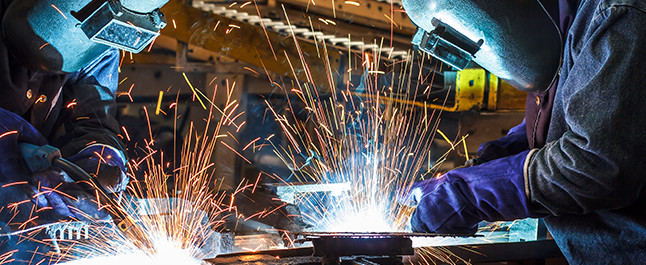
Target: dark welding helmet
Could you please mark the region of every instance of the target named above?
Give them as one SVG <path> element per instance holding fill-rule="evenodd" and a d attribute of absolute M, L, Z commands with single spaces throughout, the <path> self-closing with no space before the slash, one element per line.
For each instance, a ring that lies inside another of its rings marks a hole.
<path fill-rule="evenodd" d="M 169 0 L 13 0 L 4 13 L 2 24 L 2 32 L 5 43 L 12 53 L 28 67 L 56 73 L 65 72 L 70 73 L 79 70 L 95 59 L 110 47 L 115 47 L 129 52 L 138 53 L 148 45 L 159 35 L 159 31 L 166 25 L 165 16 L 158 10 Z"/>
<path fill-rule="evenodd" d="M 417 48 L 462 71 L 472 60 L 518 89 L 524 91 L 546 91 L 555 80 L 561 64 L 563 47 L 560 33 L 557 25 L 539 0 L 403 0 L 403 6 L 412 22 L 419 27 L 412 41 Z"/>

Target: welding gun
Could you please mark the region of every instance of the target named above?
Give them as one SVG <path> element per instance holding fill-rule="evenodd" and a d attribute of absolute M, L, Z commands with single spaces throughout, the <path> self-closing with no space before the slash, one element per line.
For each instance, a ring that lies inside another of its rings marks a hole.
<path fill-rule="evenodd" d="M 76 182 L 87 182 L 97 189 L 99 197 L 98 199 L 110 206 L 109 213 L 118 230 L 120 231 L 138 247 L 144 250 L 152 252 L 155 250 L 152 242 L 148 239 L 143 230 L 128 213 L 124 210 L 116 199 L 99 183 L 97 178 L 91 176 L 77 165 L 61 157 L 60 150 L 50 145 L 38 146 L 27 143 L 21 143 L 19 146 L 21 154 L 31 173 L 57 168 L 65 172 Z"/>

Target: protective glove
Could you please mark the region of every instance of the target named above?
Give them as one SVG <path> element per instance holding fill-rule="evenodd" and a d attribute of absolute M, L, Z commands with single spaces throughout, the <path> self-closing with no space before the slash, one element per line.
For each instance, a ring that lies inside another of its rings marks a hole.
<path fill-rule="evenodd" d="M 100 210 L 97 203 L 98 198 L 87 192 L 87 190 L 82 188 L 63 172 L 52 170 L 33 173 L 32 178 L 35 184 L 32 188 L 31 192 L 28 192 L 34 202 L 41 208 L 51 207 L 56 214 L 63 217 L 71 217 L 76 220 L 85 221 L 101 221 L 110 219 L 109 214 L 104 210 Z"/>
<path fill-rule="evenodd" d="M 468 234 L 475 233 L 479 222 L 483 221 L 503 221 L 541 216 L 532 212 L 525 192 L 524 163 L 529 151 L 525 151 L 515 155 L 494 160 L 476 166 L 452 170 L 437 178 L 427 180 L 416 184 L 410 192 L 410 198 L 418 204 L 410 220 L 412 230 L 419 232 L 454 233 Z"/>
<path fill-rule="evenodd" d="M 100 184 L 110 192 L 117 193 L 124 191 L 129 180 L 129 178 L 126 173 L 126 162 L 123 153 L 111 146 L 100 144 L 93 144 L 80 151 L 80 152 L 68 158 L 72 162 L 80 167 L 91 175 L 96 176 Z"/>
<path fill-rule="evenodd" d="M 25 165 L 19 149 L 19 143 L 29 143 L 41 146 L 46 144 L 46 141 L 33 126 L 19 116 L 4 109 L 0 109 L 0 186 L 0 204 L 6 207 L 0 209 L 0 221 L 18 229 L 23 229 L 72 217 L 81 220 L 86 220 L 90 218 L 105 218 L 106 214 L 98 211 L 98 206 L 92 196 L 86 193 L 72 181 L 59 172 L 50 170 L 32 174 Z"/>
<path fill-rule="evenodd" d="M 527 137 L 525 119 L 520 124 L 510 129 L 506 136 L 499 138 L 499 139 L 481 144 L 477 151 L 477 158 L 471 160 L 466 163 L 469 166 L 477 165 L 485 162 L 504 157 L 516 154 L 529 149 L 529 143 Z"/>

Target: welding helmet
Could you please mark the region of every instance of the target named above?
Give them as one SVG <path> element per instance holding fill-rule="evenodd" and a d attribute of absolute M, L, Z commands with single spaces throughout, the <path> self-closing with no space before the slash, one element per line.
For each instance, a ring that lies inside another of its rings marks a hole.
<path fill-rule="evenodd" d="M 411 20 L 418 28 L 412 42 L 415 47 L 456 68 L 462 70 L 472 61 L 521 90 L 529 92 L 547 90 L 555 80 L 561 64 L 563 47 L 560 32 L 557 25 L 539 0 L 403 0 L 403 6 Z"/>
<path fill-rule="evenodd" d="M 165 16 L 158 9 L 169 0 L 14 0 L 9 4 L 2 18 L 2 32 L 4 41 L 10 52 L 26 66 L 32 69 L 56 73 L 69 73 L 74 72 L 84 67 L 104 52 L 110 47 L 115 47 L 129 52 L 138 53 L 154 40 L 159 34 L 159 32 L 166 24 Z"/>

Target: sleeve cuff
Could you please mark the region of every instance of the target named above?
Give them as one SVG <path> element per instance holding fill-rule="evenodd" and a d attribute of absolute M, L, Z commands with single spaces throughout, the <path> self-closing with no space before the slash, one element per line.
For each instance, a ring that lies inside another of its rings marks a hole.
<path fill-rule="evenodd" d="M 535 152 L 539 150 L 540 149 L 534 149 L 530 150 L 525 159 L 524 165 L 523 168 L 524 179 L 525 193 L 527 199 L 531 202 L 530 192 L 529 181 L 529 173 L 528 175 L 529 165 L 532 157 Z"/>

